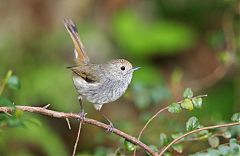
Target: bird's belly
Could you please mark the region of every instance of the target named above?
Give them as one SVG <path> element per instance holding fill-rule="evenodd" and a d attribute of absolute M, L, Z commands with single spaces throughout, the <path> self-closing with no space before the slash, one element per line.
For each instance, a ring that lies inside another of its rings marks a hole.
<path fill-rule="evenodd" d="M 94 90 L 89 91 L 86 95 L 85 95 L 88 101 L 96 104 L 102 104 L 111 102 L 116 100 L 121 97 L 126 90 L 128 88 L 112 88 L 104 89 L 104 90 L 99 88 L 99 89 L 94 91 Z"/>
<path fill-rule="evenodd" d="M 88 83 L 82 79 L 80 78 L 75 78 L 74 80 L 73 78 L 74 84 L 79 94 L 83 96 L 88 101 L 94 104 L 102 104 L 111 102 L 116 100 L 121 97 L 126 90 L 128 86 L 129 85 L 122 82 L 113 82 L 109 81 L 101 83 Z"/>
<path fill-rule="evenodd" d="M 109 81 L 111 82 L 106 82 L 101 85 L 98 89 L 98 90 L 95 95 L 90 98 L 95 98 L 92 100 L 95 100 L 95 103 L 101 103 L 99 104 L 108 103 L 116 100 L 122 96 L 126 90 L 128 86 L 127 84 L 120 82 L 113 82 Z"/>

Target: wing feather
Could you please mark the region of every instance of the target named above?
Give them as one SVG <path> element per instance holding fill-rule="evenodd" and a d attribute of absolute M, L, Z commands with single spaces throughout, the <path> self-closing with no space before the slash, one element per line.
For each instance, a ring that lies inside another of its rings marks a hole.
<path fill-rule="evenodd" d="M 79 76 L 87 82 L 90 83 L 98 83 L 100 81 L 99 76 L 97 73 L 99 72 L 97 71 L 95 66 L 88 65 L 86 66 L 78 66 L 70 67 L 70 68 L 73 72 L 75 75 Z"/>

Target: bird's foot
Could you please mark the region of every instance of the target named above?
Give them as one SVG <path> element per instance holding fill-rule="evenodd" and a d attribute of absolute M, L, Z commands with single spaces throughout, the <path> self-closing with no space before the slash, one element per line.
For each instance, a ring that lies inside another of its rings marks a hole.
<path fill-rule="evenodd" d="M 114 126 L 113 126 L 112 122 L 110 122 L 107 129 L 107 133 L 113 133 Z"/>
<path fill-rule="evenodd" d="M 79 113 L 80 119 L 80 120 L 84 122 L 85 118 L 85 116 L 88 114 L 83 111 L 85 110 L 83 110 Z"/>

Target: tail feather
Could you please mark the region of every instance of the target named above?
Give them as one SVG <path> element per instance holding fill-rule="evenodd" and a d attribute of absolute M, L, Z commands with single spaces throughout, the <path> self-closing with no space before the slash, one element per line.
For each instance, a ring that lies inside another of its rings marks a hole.
<path fill-rule="evenodd" d="M 88 57 L 82 42 L 81 43 L 80 37 L 79 37 L 77 28 L 73 21 L 71 19 L 65 18 L 63 21 L 65 27 L 70 35 L 70 36 L 72 39 L 74 44 L 75 50 L 74 49 L 76 63 L 81 64 L 81 63 L 86 64 L 90 62 L 89 57 Z"/>

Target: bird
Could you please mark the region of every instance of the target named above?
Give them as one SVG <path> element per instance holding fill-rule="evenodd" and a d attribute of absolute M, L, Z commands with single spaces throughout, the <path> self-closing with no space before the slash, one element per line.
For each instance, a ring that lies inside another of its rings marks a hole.
<path fill-rule="evenodd" d="M 65 18 L 63 21 L 64 25 L 68 32 L 73 42 L 74 46 L 74 57 L 75 63 L 73 66 L 69 67 L 72 71 L 73 81 L 75 87 L 79 95 L 78 98 L 82 112 L 81 111 L 80 115 L 84 120 L 85 114 L 83 108 L 82 100 L 85 100 L 93 104 L 95 109 L 98 111 L 100 111 L 103 105 L 114 101 L 120 98 L 124 94 L 128 87 L 131 82 L 133 76 L 133 72 L 141 68 L 139 67 L 133 67 L 131 63 L 124 59 L 113 59 L 105 63 L 99 64 L 95 64 L 91 62 L 89 57 L 88 57 L 87 53 L 78 33 L 77 27 L 75 23 L 69 18 Z M 110 127 L 114 127 L 112 123 L 105 115 L 103 115 L 109 122 Z"/>

